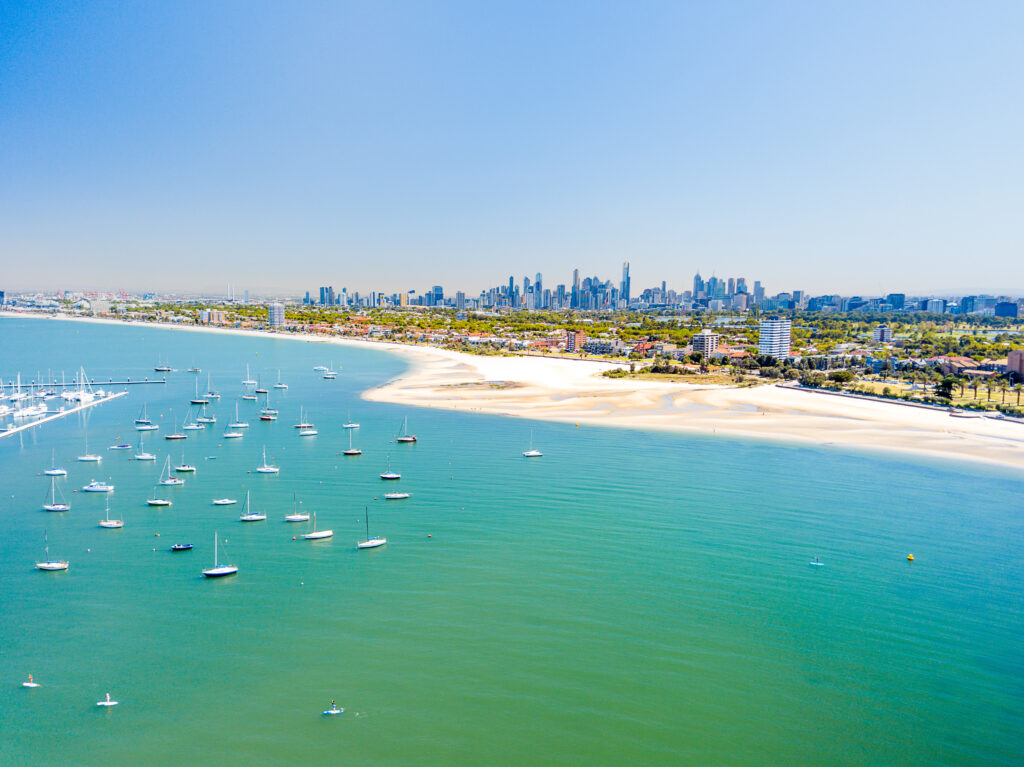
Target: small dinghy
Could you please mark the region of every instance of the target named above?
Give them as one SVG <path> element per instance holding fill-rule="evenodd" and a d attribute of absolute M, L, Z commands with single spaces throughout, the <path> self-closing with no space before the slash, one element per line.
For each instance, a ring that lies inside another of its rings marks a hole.
<path fill-rule="evenodd" d="M 175 544 L 171 546 L 170 550 L 173 552 L 178 552 L 192 550 L 194 545 L 191 543 L 185 543 L 183 544 Z"/>

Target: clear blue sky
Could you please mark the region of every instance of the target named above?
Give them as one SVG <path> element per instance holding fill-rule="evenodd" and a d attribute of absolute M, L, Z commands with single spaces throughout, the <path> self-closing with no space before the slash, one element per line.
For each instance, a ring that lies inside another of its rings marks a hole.
<path fill-rule="evenodd" d="M 569 281 L 572 267 L 616 279 L 623 260 L 631 261 L 635 288 L 661 281 L 688 288 L 694 271 L 763 280 L 769 290 L 857 293 L 1024 290 L 1024 2 L 1013 2 L 464 2 L 328 2 L 12 3 L 0 3 L 0 287 L 215 289 L 231 281 L 238 289 L 299 291 L 325 284 L 357 290 L 421 290 L 433 283 L 469 291 L 542 270 L 549 285 Z"/>

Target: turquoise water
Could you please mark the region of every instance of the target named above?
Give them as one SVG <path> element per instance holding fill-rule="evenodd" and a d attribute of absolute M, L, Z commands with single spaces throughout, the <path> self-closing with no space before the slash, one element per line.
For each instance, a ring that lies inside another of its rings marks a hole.
<path fill-rule="evenodd" d="M 0 375 L 85 367 L 94 378 L 153 376 L 158 355 L 177 368 L 166 386 L 133 386 L 129 396 L 0 442 L 0 764 L 204 765 L 841 764 L 1019 764 L 1024 695 L 1022 475 L 980 467 L 712 438 L 624 431 L 406 408 L 362 401 L 359 393 L 402 372 L 403 360 L 382 351 L 310 343 L 51 321 L 2 319 Z M 178 444 L 147 438 L 159 460 L 142 464 L 106 447 L 118 434 L 135 443 L 132 422 L 144 401 L 166 434 L 193 394 L 192 360 L 222 393 L 215 428 Z M 282 414 L 274 424 L 259 423 L 253 403 L 239 403 L 251 427 L 243 440 L 222 440 L 247 365 L 269 386 L 280 371 L 290 390 L 271 393 Z M 164 511 L 144 505 L 168 450 L 176 463 L 182 451 L 199 468 Z M 41 512 L 51 448 L 70 475 L 62 484 L 74 507 L 67 515 Z M 324 542 L 291 541 L 309 526 L 284 524 L 294 494 L 336 536 Z M 103 496 L 71 492 L 93 478 L 112 480 L 111 514 L 127 521 L 123 530 L 100 530 Z M 207 582 L 214 529 L 220 532 L 238 577 Z M 211 498 L 248 491 L 268 522 L 240 524 L 240 507 L 213 507 Z M 71 560 L 68 573 L 37 572 L 45 530 L 52 554 Z M 365 507 L 387 547 L 360 552 Z M 292 427 L 302 405 L 321 435 L 300 439 Z M 77 463 L 87 425 L 90 449 L 105 453 L 101 467 Z M 344 458 L 348 414 L 362 425 L 353 437 L 363 456 Z M 265 444 L 281 475 L 255 475 Z M 391 442 L 406 415 L 418 445 Z M 312 366 L 344 365 L 336 381 L 323 381 Z M 414 495 L 407 501 L 379 501 L 396 483 Z M 523 460 L 531 429 L 543 459 Z M 388 455 L 402 482 L 380 482 Z M 347 710 L 342 717 L 321 717 L 332 698 Z M 108 691 L 122 704 L 113 710 L 93 706 Z M 31 672 L 43 687 L 28 692 L 19 683 Z M 169 545 L 193 541 L 192 552 L 171 555 Z"/>

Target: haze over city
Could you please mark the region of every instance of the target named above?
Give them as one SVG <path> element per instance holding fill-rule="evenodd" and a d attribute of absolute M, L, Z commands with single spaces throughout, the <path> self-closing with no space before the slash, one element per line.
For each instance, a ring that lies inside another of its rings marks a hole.
<path fill-rule="evenodd" d="M 1020 4 L 704 5 L 665 4 L 356 4 L 283 6 L 269 3 L 176 4 L 165 7 L 29 3 L 0 14 L 0 105 L 0 261 L 6 290 L 46 288 L 222 292 L 228 283 L 259 292 L 300 294 L 325 283 L 361 290 L 400 291 L 437 284 L 469 293 L 541 271 L 551 284 L 569 281 L 572 270 L 612 277 L 628 259 L 637 286 L 688 287 L 694 272 L 761 279 L 771 291 L 802 289 L 811 293 L 1024 293 L 1020 258 L 1024 112 L 1018 92 L 1024 69 L 1019 37 L 1024 11 Z"/>

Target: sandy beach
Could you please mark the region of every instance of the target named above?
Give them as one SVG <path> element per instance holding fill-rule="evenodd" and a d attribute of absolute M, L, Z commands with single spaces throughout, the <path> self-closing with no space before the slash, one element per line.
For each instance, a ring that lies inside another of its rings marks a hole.
<path fill-rule="evenodd" d="M 163 327 L 188 331 L 250 335 L 374 348 L 402 355 L 411 364 L 407 373 L 363 395 L 366 400 L 599 426 L 664 430 L 915 453 L 935 457 L 983 462 L 1024 469 L 1024 424 L 985 418 L 954 418 L 944 411 L 769 385 L 750 387 L 704 386 L 667 382 L 606 378 L 599 374 L 618 365 L 606 362 L 530 357 L 475 356 L 432 347 L 213 327 L 158 324 Z M 55 319 L 123 324 L 120 320 L 59 317 Z M 39 315 L 5 312 L 2 316 L 46 319 Z"/>

